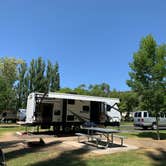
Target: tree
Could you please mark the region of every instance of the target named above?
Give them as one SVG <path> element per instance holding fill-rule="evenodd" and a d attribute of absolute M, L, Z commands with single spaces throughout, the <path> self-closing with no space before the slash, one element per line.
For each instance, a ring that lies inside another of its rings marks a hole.
<path fill-rule="evenodd" d="M 60 81 L 59 66 L 57 62 L 56 63 L 54 66 L 48 59 L 46 67 L 45 63 L 41 57 L 40 57 L 36 60 L 32 59 L 29 70 L 28 74 L 29 80 L 29 86 L 30 92 L 38 91 L 39 92 L 45 92 L 43 93 L 50 91 L 56 91 L 60 89 Z"/>
<path fill-rule="evenodd" d="M 15 111 L 16 107 L 16 101 L 17 99 L 15 87 L 15 83 L 17 79 L 17 71 L 18 65 L 22 63 L 23 61 L 19 59 L 11 58 L 4 57 L 6 58 L 0 58 L 0 106 L 1 110 L 14 109 Z"/>
<path fill-rule="evenodd" d="M 103 83 L 101 84 L 89 85 L 89 88 L 88 88 L 90 95 L 97 96 L 99 96 L 108 97 L 110 92 L 110 87 L 107 83 Z"/>
<path fill-rule="evenodd" d="M 41 57 L 39 57 L 35 62 L 35 71 L 34 86 L 34 91 L 42 92 L 46 92 L 47 91 L 45 75 L 44 76 L 45 68 L 45 63 Z"/>
<path fill-rule="evenodd" d="M 121 92 L 120 95 L 120 102 L 119 106 L 121 113 L 124 112 L 126 112 L 127 113 L 125 117 L 125 120 L 130 120 L 130 113 L 135 111 L 138 106 L 138 98 L 137 94 L 131 91 L 129 92 Z"/>
<path fill-rule="evenodd" d="M 60 89 L 60 81 L 59 66 L 57 62 L 56 63 L 52 68 L 51 78 L 50 83 L 51 81 L 50 90 L 52 91 L 56 91 Z"/>
<path fill-rule="evenodd" d="M 16 83 L 17 97 L 17 109 L 20 108 L 25 108 L 26 106 L 27 99 L 28 93 L 28 80 L 27 69 L 27 65 L 24 61 L 18 68 L 17 85 Z"/>
<path fill-rule="evenodd" d="M 140 103 L 140 107 L 145 110 L 147 110 L 154 114 L 156 116 L 157 134 L 158 139 L 160 139 L 158 124 L 158 122 L 159 112 L 163 111 L 165 109 L 164 106 L 166 93 L 165 88 L 166 90 L 166 45 L 160 45 L 158 46 L 156 42 L 151 35 L 149 35 L 147 36 L 141 40 L 139 49 L 133 56 L 133 62 L 129 64 L 130 68 L 131 68 L 131 72 L 129 72 L 130 78 L 131 79 L 127 81 L 128 86 L 129 86 L 139 95 Z"/>
<path fill-rule="evenodd" d="M 30 64 L 28 75 L 29 81 L 29 92 L 33 92 L 35 89 L 35 75 L 36 77 L 35 68 L 35 61 L 33 58 Z"/>
<path fill-rule="evenodd" d="M 50 91 L 51 84 L 52 76 L 53 70 L 52 72 L 53 69 L 52 64 L 48 59 L 47 65 L 46 76 L 47 90 L 48 91 Z"/>

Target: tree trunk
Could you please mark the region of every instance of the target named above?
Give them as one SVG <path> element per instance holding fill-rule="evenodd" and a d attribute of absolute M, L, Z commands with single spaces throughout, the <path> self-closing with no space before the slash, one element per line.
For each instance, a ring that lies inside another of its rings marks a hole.
<path fill-rule="evenodd" d="M 156 121 L 157 131 L 156 129 L 157 135 L 157 139 L 160 140 L 159 125 L 159 118 L 160 117 L 156 116 Z"/>

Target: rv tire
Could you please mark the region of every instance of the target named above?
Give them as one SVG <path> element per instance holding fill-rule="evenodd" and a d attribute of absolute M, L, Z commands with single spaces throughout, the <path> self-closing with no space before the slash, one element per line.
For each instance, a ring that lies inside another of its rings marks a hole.
<path fill-rule="evenodd" d="M 53 132 L 55 133 L 59 133 L 60 131 L 60 126 L 58 125 L 59 126 L 56 125 L 54 126 L 53 127 Z"/>
<path fill-rule="evenodd" d="M 63 126 L 63 132 L 66 133 L 70 133 L 71 131 L 71 126 Z"/>
<path fill-rule="evenodd" d="M 80 130 L 80 126 L 78 125 L 76 126 L 74 126 L 73 129 L 74 132 L 79 132 Z"/>

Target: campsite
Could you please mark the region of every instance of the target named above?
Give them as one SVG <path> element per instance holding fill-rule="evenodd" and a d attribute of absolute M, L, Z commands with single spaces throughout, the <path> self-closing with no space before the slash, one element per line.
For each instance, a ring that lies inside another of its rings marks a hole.
<path fill-rule="evenodd" d="M 42 165 L 46 166 L 59 165 L 67 165 L 71 166 L 80 165 L 101 165 L 101 163 L 104 165 L 110 165 L 116 166 L 121 165 L 125 166 L 130 165 L 134 165 L 136 166 L 141 164 L 147 166 L 152 166 L 150 165 L 159 166 L 164 166 L 166 161 L 166 156 L 165 152 L 166 144 L 166 130 L 161 130 L 161 141 L 156 140 L 156 134 L 153 130 L 148 131 L 140 130 L 133 131 L 133 127 L 131 123 L 126 125 L 125 122 L 121 127 L 122 132 L 121 135 L 128 137 L 123 143 L 131 148 L 129 149 L 115 145 L 108 150 L 102 149 L 98 149 L 92 146 L 88 147 L 88 145 L 84 144 L 79 144 L 76 136 L 52 136 L 48 133 L 44 135 L 42 134 L 35 137 L 31 135 L 16 135 L 16 132 L 25 131 L 25 128 L 18 125 L 10 124 L 0 125 L 0 131 L 1 133 L 0 138 L 1 146 L 4 150 L 6 159 L 6 164 L 14 166 L 21 165 L 30 165 L 35 166 Z M 27 142 L 38 142 L 40 137 L 41 136 L 44 141 L 44 145 L 31 145 Z M 119 144 L 119 140 L 115 140 L 115 143 Z M 126 132 L 126 127 L 131 129 Z"/>
<path fill-rule="evenodd" d="M 166 166 L 166 34 L 166 1 L 162 0 L 91 0 L 0 0 L 0 166 Z"/>

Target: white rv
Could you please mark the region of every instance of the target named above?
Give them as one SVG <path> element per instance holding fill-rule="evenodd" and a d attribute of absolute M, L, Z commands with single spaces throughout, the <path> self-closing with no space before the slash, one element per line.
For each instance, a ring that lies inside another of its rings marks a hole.
<path fill-rule="evenodd" d="M 97 124 L 101 124 L 106 125 L 114 124 L 119 125 L 121 118 L 120 112 L 118 111 L 118 107 L 119 99 L 115 98 L 111 98 L 99 97 L 81 95 L 73 94 L 69 94 L 50 92 L 46 94 L 36 92 L 29 94 L 27 103 L 26 120 L 26 125 L 39 125 L 43 128 L 48 128 L 53 125 L 54 131 L 59 131 L 61 127 L 64 131 L 77 130 L 86 122 Z"/>

